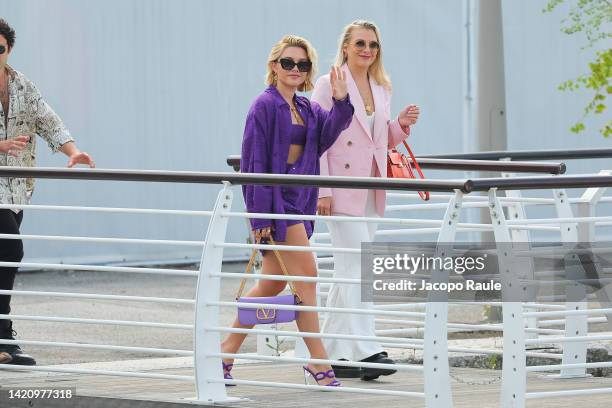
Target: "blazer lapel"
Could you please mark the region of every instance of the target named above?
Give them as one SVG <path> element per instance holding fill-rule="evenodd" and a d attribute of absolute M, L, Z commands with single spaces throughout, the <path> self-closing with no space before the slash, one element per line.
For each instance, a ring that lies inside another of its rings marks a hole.
<path fill-rule="evenodd" d="M 372 139 L 372 136 L 366 115 L 365 111 L 365 107 L 362 99 L 356 84 L 349 70 L 347 65 L 345 64 L 342 68 L 346 74 L 346 79 L 348 91 L 350 98 L 351 102 L 354 106 L 355 110 L 354 114 L 360 124 L 367 135 Z"/>
<path fill-rule="evenodd" d="M 385 137 L 386 121 L 384 113 L 385 113 L 385 89 L 381 85 L 377 84 L 375 80 L 370 76 L 369 80 L 374 100 L 375 108 L 374 130 L 374 134 L 372 136 L 373 140 L 376 140 L 381 137 Z"/>

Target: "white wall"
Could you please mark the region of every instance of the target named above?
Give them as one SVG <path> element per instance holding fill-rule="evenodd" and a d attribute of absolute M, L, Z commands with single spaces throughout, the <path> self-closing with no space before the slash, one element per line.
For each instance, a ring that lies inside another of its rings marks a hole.
<path fill-rule="evenodd" d="M 405 104 L 416 102 L 422 107 L 422 117 L 412 136 L 413 151 L 420 153 L 461 152 L 462 140 L 462 3 L 457 0 L 309 1 L 277 0 L 225 1 L 168 0 L 116 0 L 94 1 L 66 0 L 0 0 L 0 13 L 17 30 L 17 42 L 9 62 L 32 79 L 69 126 L 82 149 L 91 152 L 100 168 L 230 171 L 225 162 L 226 155 L 239 153 L 245 114 L 253 98 L 264 88 L 265 61 L 271 45 L 287 32 L 308 37 L 319 52 L 321 72 L 325 72 L 333 61 L 338 37 L 344 25 L 356 18 L 372 19 L 381 26 L 386 67 L 394 81 L 393 113 Z M 557 83 L 579 72 L 584 63 L 577 44 L 558 31 L 558 16 L 541 15 L 542 1 L 504 1 L 506 49 L 509 147 L 513 149 L 602 146 L 606 143 L 594 134 L 575 136 L 566 131 L 585 99 L 556 92 Z M 85 182 L 40 180 L 33 203 L 157 208 L 210 209 L 220 186 L 153 184 L 122 182 Z M 27 212 L 22 233 L 197 240 L 204 237 L 206 222 L 179 217 L 127 216 Z M 27 242 L 27 259 L 59 258 L 70 263 L 87 257 L 115 259 L 174 258 L 194 254 L 169 248 Z M 62 166 L 65 159 L 51 156 L 43 144 L 39 145 L 39 166 Z M 246 235 L 244 221 L 230 223 L 230 241 L 242 242 Z M 235 210 L 242 207 L 240 189 L 236 188 Z"/>

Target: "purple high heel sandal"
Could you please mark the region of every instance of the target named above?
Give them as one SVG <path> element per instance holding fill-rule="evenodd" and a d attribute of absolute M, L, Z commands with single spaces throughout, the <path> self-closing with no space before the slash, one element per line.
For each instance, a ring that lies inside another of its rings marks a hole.
<path fill-rule="evenodd" d="M 231 374 L 230 373 L 233 366 L 233 364 L 226 364 L 226 363 L 222 361 L 222 365 L 223 369 L 224 377 L 225 380 L 233 380 L 233 378 Z M 225 384 L 225 386 L 236 386 L 236 384 Z"/>
<path fill-rule="evenodd" d="M 328 370 L 327 372 L 323 371 L 315 373 L 308 368 L 307 366 L 303 366 L 305 379 L 305 384 L 308 384 L 308 376 L 312 376 L 318 385 L 322 386 L 326 386 L 337 387 L 342 385 L 341 382 L 336 379 L 333 369 Z M 326 384 L 321 384 L 318 382 L 326 378 L 334 379 L 330 383 Z"/>

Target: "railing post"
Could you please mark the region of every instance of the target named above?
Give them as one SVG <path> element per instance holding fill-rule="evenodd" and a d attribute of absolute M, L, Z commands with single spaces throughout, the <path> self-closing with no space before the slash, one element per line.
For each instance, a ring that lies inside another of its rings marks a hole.
<path fill-rule="evenodd" d="M 526 362 L 524 320 L 522 302 L 518 301 L 503 301 L 503 358 L 501 404 L 501 408 L 525 408 L 526 382 Z M 506 298 L 506 294 L 511 296 L 514 291 L 518 289 L 516 283 L 512 289 L 512 283 L 518 282 L 518 272 L 513 264 L 513 258 L 510 252 L 512 241 L 501 204 L 496 194 L 496 188 L 491 188 L 489 192 L 489 209 L 496 243 L 505 247 L 503 251 L 499 251 L 498 258 L 499 267 L 503 288 L 503 299 Z"/>
<path fill-rule="evenodd" d="M 585 340 L 578 342 L 563 342 L 563 351 L 562 364 L 582 364 L 586 362 L 588 344 Z M 569 283 L 566 286 L 566 310 L 585 310 L 589 307 L 586 300 L 587 292 L 583 284 Z M 565 337 L 588 336 L 588 315 L 567 315 L 565 319 Z M 568 280 L 585 279 L 586 277 L 584 269 L 580 265 L 576 254 L 568 254 L 564 262 L 565 274 L 564 279 Z M 562 189 L 553 190 L 557 215 L 561 218 L 574 218 L 566 191 Z M 562 243 L 573 245 L 578 244 L 578 234 L 577 223 L 560 223 L 561 237 Z M 563 368 L 559 375 L 550 375 L 555 378 L 574 378 L 587 376 L 585 368 Z"/>
<path fill-rule="evenodd" d="M 522 203 L 516 201 L 515 203 L 511 203 L 506 207 L 508 219 L 513 220 L 526 219 L 527 217 L 525 207 Z M 515 229 L 510 231 L 510 234 L 513 242 L 526 244 L 531 242 L 531 233 L 527 230 Z M 525 319 L 526 328 L 537 329 L 538 327 L 538 317 L 530 317 Z M 529 279 L 534 280 L 535 278 L 535 273 L 533 261 L 531 257 L 524 267 L 530 268 L 527 274 Z M 507 190 L 505 193 L 506 197 L 517 198 L 522 198 L 522 192 L 519 190 Z M 540 337 L 537 332 L 526 332 L 525 336 L 527 339 Z M 502 177 L 507 178 L 517 177 L 515 173 L 502 173 Z"/>
<path fill-rule="evenodd" d="M 223 259 L 223 249 L 215 244 L 225 242 L 228 220 L 222 213 L 230 210 L 233 196 L 230 185 L 227 181 L 218 195 L 207 230 L 201 261 L 196 293 L 194 332 L 194 362 L 196 382 L 197 401 L 215 403 L 229 401 L 224 383 L 220 382 L 213 382 L 209 380 L 224 380 L 221 359 L 217 357 L 208 357 L 212 353 L 220 353 L 220 332 L 209 331 L 206 327 L 219 327 L 219 306 L 209 306 L 207 302 L 220 300 L 220 277 L 212 277 L 211 273 L 220 273 Z"/>
<path fill-rule="evenodd" d="M 580 201 L 577 206 L 577 217 L 592 217 L 596 216 L 596 208 L 602 197 L 605 193 L 608 187 L 594 187 L 586 189 L 583 194 Z M 596 228 L 594 223 L 588 222 L 578 223 L 578 236 L 579 242 L 590 243 L 596 242 Z M 610 304 L 612 300 L 612 287 L 609 285 L 604 285 L 596 292 L 600 304 Z M 608 327 L 612 331 L 612 315 L 606 315 Z M 612 170 L 600 170 L 599 175 L 612 175 Z"/>
<path fill-rule="evenodd" d="M 577 217 L 592 217 L 596 216 L 596 209 L 597 205 L 607 190 L 607 187 L 593 187 L 586 189 L 577 205 Z M 595 227 L 594 223 L 588 222 L 580 222 L 578 225 L 578 236 L 579 242 L 595 242 Z M 607 176 L 612 175 L 612 170 L 602 170 L 597 174 Z"/>
<path fill-rule="evenodd" d="M 448 296 L 446 292 L 429 292 L 427 300 L 424 333 L 424 354 L 423 358 L 425 399 L 427 408 L 449 408 L 453 406 L 448 353 Z M 438 239 L 438 244 L 434 257 L 445 257 L 444 250 L 449 248 L 449 244 L 455 241 L 456 231 L 461 212 L 463 193 L 457 190 L 454 197 L 450 199 L 442 224 Z M 449 282 L 449 272 L 445 270 L 439 270 L 433 269 L 430 283 Z"/>

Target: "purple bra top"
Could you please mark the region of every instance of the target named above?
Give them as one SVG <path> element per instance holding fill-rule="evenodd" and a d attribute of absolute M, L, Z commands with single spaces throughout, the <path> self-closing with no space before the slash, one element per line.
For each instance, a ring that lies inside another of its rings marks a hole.
<path fill-rule="evenodd" d="M 303 145 L 305 145 L 306 139 L 306 130 L 305 126 L 302 125 L 292 124 L 291 128 L 291 132 L 290 139 L 291 140 L 290 144 Z"/>

